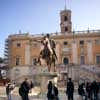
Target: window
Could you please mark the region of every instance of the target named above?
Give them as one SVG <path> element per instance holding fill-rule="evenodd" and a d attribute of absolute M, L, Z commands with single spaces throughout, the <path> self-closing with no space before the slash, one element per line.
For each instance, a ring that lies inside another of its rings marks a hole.
<path fill-rule="evenodd" d="M 66 28 L 65 26 L 65 32 L 69 31 L 68 30 L 67 26 Z"/>
<path fill-rule="evenodd" d="M 17 43 L 17 47 L 21 47 L 21 44 L 19 43 Z"/>
<path fill-rule="evenodd" d="M 16 65 L 20 65 L 20 58 L 18 56 L 16 59 Z"/>
<path fill-rule="evenodd" d="M 86 57 L 82 56 L 80 58 L 80 64 L 85 64 L 85 58 Z"/>
<path fill-rule="evenodd" d="M 63 44 L 66 45 L 69 43 L 66 41 L 65 40 Z"/>
<path fill-rule="evenodd" d="M 95 44 L 97 45 L 100 45 L 100 40 L 95 40 Z"/>
<path fill-rule="evenodd" d="M 84 41 L 82 40 L 80 40 L 80 45 L 84 45 Z"/>
<path fill-rule="evenodd" d="M 68 17 L 66 16 L 64 16 L 64 21 L 67 21 L 68 19 Z"/>
<path fill-rule="evenodd" d="M 99 55 L 97 56 L 96 57 L 96 64 L 100 64 L 100 55 Z"/>
<path fill-rule="evenodd" d="M 32 60 L 32 65 L 36 65 L 37 64 L 37 60 L 38 59 L 34 58 Z"/>

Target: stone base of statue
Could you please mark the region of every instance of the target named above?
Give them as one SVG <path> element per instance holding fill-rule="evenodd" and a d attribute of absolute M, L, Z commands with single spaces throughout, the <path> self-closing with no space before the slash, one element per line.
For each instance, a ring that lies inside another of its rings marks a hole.
<path fill-rule="evenodd" d="M 57 84 L 57 76 L 58 76 L 56 72 L 48 72 L 48 71 L 47 67 L 41 67 L 38 69 L 38 73 L 35 74 L 33 80 L 35 80 L 35 81 L 39 86 L 41 90 L 41 93 L 43 93 L 47 91 L 48 82 L 51 81 L 55 84 Z"/>
<path fill-rule="evenodd" d="M 40 77 L 40 83 L 41 91 L 42 93 L 46 92 L 48 84 L 48 81 L 51 81 L 49 80 L 53 81 L 54 84 L 57 84 L 56 77 L 57 79 L 57 73 L 51 72 L 53 73 L 49 72 L 44 72 L 37 75 Z"/>

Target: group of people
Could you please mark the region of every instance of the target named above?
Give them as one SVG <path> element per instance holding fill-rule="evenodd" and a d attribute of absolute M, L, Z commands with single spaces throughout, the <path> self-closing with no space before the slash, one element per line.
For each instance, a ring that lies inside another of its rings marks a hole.
<path fill-rule="evenodd" d="M 47 96 L 48 100 L 59 100 L 59 92 L 57 87 L 56 84 L 55 84 L 51 81 L 49 81 L 47 88 L 48 89 L 47 92 Z M 24 80 L 20 86 L 19 91 L 20 97 L 21 95 L 22 100 L 29 100 L 28 94 L 30 89 L 33 88 L 33 83 L 29 84 L 27 80 L 27 79 L 26 77 L 25 82 Z M 73 100 L 74 86 L 73 82 L 72 81 L 70 77 L 67 83 L 66 94 L 68 96 L 68 100 Z"/>
<path fill-rule="evenodd" d="M 59 100 L 58 92 L 58 88 L 51 82 L 53 81 L 49 81 L 48 85 L 48 89 L 47 96 L 48 100 Z"/>
<path fill-rule="evenodd" d="M 99 95 L 100 87 L 99 88 L 100 84 L 95 81 L 94 81 L 92 82 L 83 83 L 79 84 L 78 91 L 79 94 L 83 100 L 99 100 L 98 93 Z"/>
<path fill-rule="evenodd" d="M 29 82 L 27 78 L 25 78 L 25 80 L 20 84 L 19 91 L 18 90 L 20 97 L 21 95 L 22 100 L 29 100 L 28 93 L 29 95 L 29 92 L 34 86 L 32 81 Z M 7 100 L 12 100 L 12 99 L 11 95 L 16 85 L 15 83 L 8 83 L 6 86 L 6 88 Z"/>
<path fill-rule="evenodd" d="M 56 86 L 51 82 L 53 81 L 49 81 L 48 88 L 47 96 L 48 100 L 59 100 L 59 92 L 57 86 Z M 74 86 L 73 82 L 72 82 L 71 78 L 69 78 L 67 83 L 66 94 L 68 98 L 68 100 L 73 100 Z"/>
<path fill-rule="evenodd" d="M 83 83 L 79 84 L 78 89 L 78 93 L 81 98 L 78 99 L 80 100 L 100 100 L 100 98 L 98 94 L 99 94 L 100 90 L 100 83 L 99 83 L 95 81 L 91 82 Z M 48 91 L 47 96 L 48 100 L 59 100 L 58 89 L 57 87 L 53 86 L 52 82 L 50 81 L 48 85 Z M 66 92 L 66 96 L 68 97 L 67 100 L 74 100 L 74 84 L 71 79 L 72 78 L 69 78 L 67 83 Z M 54 89 L 54 92 L 51 91 Z"/>
<path fill-rule="evenodd" d="M 34 86 L 32 82 L 29 84 L 27 77 L 21 84 L 19 88 L 19 95 L 21 96 L 22 100 L 29 100 L 28 93 L 29 95 L 29 90 L 33 88 Z M 47 96 L 48 100 L 59 100 L 58 94 L 58 90 L 57 86 L 56 86 L 51 82 L 53 81 L 49 81 L 47 88 L 48 89 Z"/>
<path fill-rule="evenodd" d="M 79 94 L 81 98 L 78 100 L 99 100 L 100 98 L 99 99 L 98 95 L 100 91 L 100 83 L 98 83 L 95 81 L 91 82 L 90 84 L 90 82 L 84 83 L 79 84 L 78 89 L 78 94 Z M 19 91 L 19 95 L 21 96 L 22 100 L 29 100 L 29 99 L 28 95 L 30 90 L 34 87 L 34 85 L 32 81 L 30 83 L 26 77 L 25 80 L 20 84 Z M 47 88 L 48 89 L 47 92 L 47 96 L 48 100 L 59 100 L 59 92 L 57 86 L 51 81 L 49 81 Z M 69 78 L 67 83 L 66 90 L 66 95 L 68 98 L 68 100 L 74 100 L 73 96 L 74 94 L 74 84 L 71 79 L 72 78 Z M 12 100 L 11 97 L 11 92 L 15 87 L 15 83 L 11 84 L 12 83 L 8 83 L 6 86 L 6 92 L 8 100 Z"/>

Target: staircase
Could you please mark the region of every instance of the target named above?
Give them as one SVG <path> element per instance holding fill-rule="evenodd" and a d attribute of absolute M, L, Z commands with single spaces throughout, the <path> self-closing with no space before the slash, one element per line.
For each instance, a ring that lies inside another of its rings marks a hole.
<path fill-rule="evenodd" d="M 91 66 L 87 65 L 81 65 L 80 68 L 80 79 L 82 79 L 88 81 L 94 81 L 92 80 L 100 81 L 100 75 L 99 77 L 100 72 L 100 68 L 96 66 L 92 65 Z"/>

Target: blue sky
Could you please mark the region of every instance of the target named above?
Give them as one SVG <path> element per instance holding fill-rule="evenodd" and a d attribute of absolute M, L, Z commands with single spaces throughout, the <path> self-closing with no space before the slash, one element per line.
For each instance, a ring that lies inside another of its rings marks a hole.
<path fill-rule="evenodd" d="M 8 36 L 10 34 L 18 33 L 19 29 L 20 30 L 23 32 L 28 32 L 32 34 L 49 33 L 53 32 L 52 33 L 57 31 L 60 32 L 60 24 L 59 26 L 60 21 L 60 17 L 59 15 L 60 11 L 64 9 L 64 4 L 65 0 L 0 0 L 0 57 L 3 57 L 4 51 L 4 44 L 5 40 Z M 72 10 L 72 26 L 74 30 L 84 30 L 88 29 L 89 26 L 91 30 L 92 29 L 100 29 L 100 5 L 100 0 L 66 0 L 67 2 L 66 4 L 68 8 Z"/>

